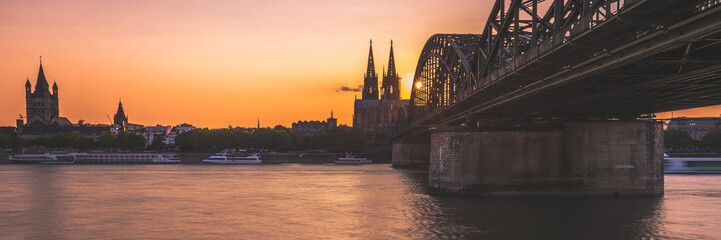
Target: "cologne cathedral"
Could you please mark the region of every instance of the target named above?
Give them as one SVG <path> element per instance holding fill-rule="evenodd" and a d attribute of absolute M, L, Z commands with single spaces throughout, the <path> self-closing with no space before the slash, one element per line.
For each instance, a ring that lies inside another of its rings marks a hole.
<path fill-rule="evenodd" d="M 410 100 L 400 100 L 400 79 L 396 70 L 393 49 L 393 42 L 391 41 L 390 53 L 387 72 L 384 68 L 382 75 L 382 84 L 380 89 L 378 86 L 378 75 L 375 70 L 372 44 L 371 40 L 370 45 L 367 69 L 364 75 L 364 83 L 362 93 L 362 99 L 356 99 L 354 106 L 353 127 L 361 129 L 366 132 L 375 131 L 381 131 L 392 134 L 406 123 L 407 109 Z M 379 93 L 381 94 L 379 100 Z"/>

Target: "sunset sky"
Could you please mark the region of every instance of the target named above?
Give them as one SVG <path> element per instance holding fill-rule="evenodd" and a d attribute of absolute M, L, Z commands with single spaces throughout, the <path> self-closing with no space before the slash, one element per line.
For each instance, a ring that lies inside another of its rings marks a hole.
<path fill-rule="evenodd" d="M 147 1 L 81 1 L 77 0 L 47 1 L 24 0 L 20 1 L 1 1 L 0 10 L 0 125 L 13 125 L 19 113 L 25 115 L 24 85 L 26 77 L 30 78 L 34 88 L 38 70 L 38 56 L 43 55 L 43 67 L 49 81 L 57 80 L 60 98 L 60 114 L 74 123 L 81 119 L 91 123 L 108 123 L 107 114 L 112 118 L 121 97 L 130 123 L 175 125 L 186 122 L 200 127 L 255 126 L 258 116 L 262 126 L 287 125 L 299 120 L 324 120 L 333 110 L 340 124 L 352 124 L 353 98 L 360 92 L 339 91 L 340 87 L 358 88 L 363 82 L 369 39 L 373 39 L 376 68 L 379 72 L 388 60 L 390 42 L 393 38 L 397 68 L 402 78 L 402 98 L 408 98 L 412 76 L 423 44 L 433 33 L 480 33 L 493 1 L 465 0 L 444 1 L 438 0 L 375 0 L 353 1 L 332 0 L 200 1 L 181 0 Z M 718 116 L 720 107 L 713 107 L 700 110 L 677 112 L 674 116 Z"/>

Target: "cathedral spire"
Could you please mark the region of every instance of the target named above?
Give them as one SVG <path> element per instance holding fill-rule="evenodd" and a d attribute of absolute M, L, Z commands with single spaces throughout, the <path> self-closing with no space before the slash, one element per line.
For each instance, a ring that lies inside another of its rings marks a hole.
<path fill-rule="evenodd" d="M 393 41 L 391 40 L 389 61 L 388 64 L 387 75 L 391 76 L 395 76 L 397 75 L 396 70 L 394 57 L 393 46 Z"/>
<path fill-rule="evenodd" d="M 383 99 L 398 100 L 400 99 L 400 95 L 399 78 L 396 69 L 393 48 L 393 41 L 391 40 L 389 59 L 388 63 L 387 72 L 385 68 L 384 71 L 382 86 L 383 92 L 381 98 Z"/>
<path fill-rule="evenodd" d="M 367 70 L 364 76 L 364 84 L 362 96 L 362 100 L 378 100 L 378 77 L 375 71 L 373 55 L 372 44 L 372 39 L 370 42 Z"/>
<path fill-rule="evenodd" d="M 372 40 L 370 40 L 369 55 L 368 59 L 366 75 L 367 77 L 371 77 L 376 76 L 376 72 L 375 71 L 373 54 L 372 45 Z"/>

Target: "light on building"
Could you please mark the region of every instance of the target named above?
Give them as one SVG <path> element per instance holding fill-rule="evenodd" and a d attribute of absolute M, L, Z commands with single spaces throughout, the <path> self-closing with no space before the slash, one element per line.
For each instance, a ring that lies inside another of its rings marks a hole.
<path fill-rule="evenodd" d="M 417 81 L 415 85 L 417 89 L 420 89 L 422 87 L 422 83 L 419 81 L 418 83 Z"/>

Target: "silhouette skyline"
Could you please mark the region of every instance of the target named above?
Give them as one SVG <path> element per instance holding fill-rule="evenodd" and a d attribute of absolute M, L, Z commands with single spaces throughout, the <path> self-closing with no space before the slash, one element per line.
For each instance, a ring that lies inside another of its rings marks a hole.
<path fill-rule="evenodd" d="M 0 38 L 0 80 L 0 125 L 12 126 L 18 115 L 25 112 L 23 84 L 38 72 L 38 56 L 43 55 L 43 65 L 48 81 L 53 79 L 61 83 L 60 115 L 75 123 L 81 120 L 92 123 L 108 124 L 107 115 L 115 112 L 120 96 L 128 114 L 133 116 L 133 122 L 148 125 L 190 123 L 200 127 L 255 126 L 258 115 L 263 119 L 262 126 L 286 125 L 299 120 L 324 119 L 330 110 L 334 110 L 339 124 L 351 124 L 357 85 L 362 85 L 367 63 L 368 39 L 374 39 L 376 69 L 382 69 L 388 58 L 392 38 L 397 72 L 401 79 L 400 88 L 401 98 L 408 98 L 413 74 L 423 45 L 431 34 L 445 32 L 480 33 L 491 4 L 468 0 L 439 3 L 435 1 L 388 1 L 372 0 L 349 4 L 336 1 L 203 1 L 137 1 L 105 2 L 77 1 L 21 1 L 4 3 L 0 11 L 0 29 L 5 37 Z M 721 106 L 674 113 L 675 116 L 717 116 Z"/>

